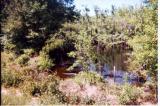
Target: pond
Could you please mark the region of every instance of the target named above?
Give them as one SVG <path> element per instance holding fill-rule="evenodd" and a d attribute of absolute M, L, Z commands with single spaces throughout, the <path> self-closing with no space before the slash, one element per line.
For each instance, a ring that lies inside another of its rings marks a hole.
<path fill-rule="evenodd" d="M 150 79 L 149 75 L 146 79 L 146 80 L 142 77 L 138 76 L 136 73 L 124 71 L 122 70 L 110 70 L 108 66 L 107 65 L 106 63 L 99 72 L 99 74 L 101 74 L 106 81 L 110 83 L 110 82 L 113 83 L 113 82 L 119 84 L 129 83 L 132 84 L 144 83 L 145 81 Z M 94 64 L 90 64 L 89 69 L 89 70 L 96 71 L 96 68 Z"/>
<path fill-rule="evenodd" d="M 109 83 L 123 84 L 127 82 L 127 83 L 134 84 L 144 83 L 147 80 L 149 80 L 149 76 L 145 81 L 145 79 L 141 77 L 136 74 L 131 72 L 127 72 L 122 70 L 118 70 L 112 71 L 114 70 L 109 70 L 108 66 L 105 64 L 102 69 L 102 70 L 98 72 L 100 73 L 96 72 L 98 73 L 96 74 L 101 74 L 105 80 Z M 76 76 L 77 73 L 80 72 L 80 68 L 75 69 L 71 71 L 68 71 L 67 68 L 69 67 L 63 66 L 58 66 L 54 67 L 54 68 L 53 72 L 56 72 L 56 75 L 60 77 L 62 79 L 70 78 Z M 95 64 L 90 64 L 89 69 L 89 70 L 96 71 L 96 69 L 94 65 Z"/>

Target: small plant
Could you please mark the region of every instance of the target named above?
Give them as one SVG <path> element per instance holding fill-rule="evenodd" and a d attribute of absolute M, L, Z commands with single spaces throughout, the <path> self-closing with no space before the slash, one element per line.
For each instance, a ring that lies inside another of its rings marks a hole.
<path fill-rule="evenodd" d="M 16 57 L 17 56 L 13 53 L 12 53 L 8 52 L 10 53 L 4 52 L 1 53 L 1 58 L 2 62 L 8 62 L 13 61 Z"/>
<path fill-rule="evenodd" d="M 26 66 L 27 67 L 22 67 L 21 70 L 23 74 L 24 75 L 29 76 L 33 74 L 34 72 L 35 74 L 35 70 L 30 67 Z"/>
<path fill-rule="evenodd" d="M 39 58 L 38 65 L 39 70 L 45 70 L 49 69 L 54 66 L 53 61 L 51 59 L 50 60 L 48 55 L 44 53 L 44 55 L 42 52 Z"/>
<path fill-rule="evenodd" d="M 54 104 L 62 104 L 67 103 L 67 97 L 60 91 L 59 90 L 59 78 L 58 78 L 54 76 L 48 76 L 48 77 L 45 81 L 41 83 L 41 91 L 43 91 L 43 95 L 41 97 L 41 101 L 43 105 Z"/>
<path fill-rule="evenodd" d="M 23 50 L 26 55 L 31 56 L 32 56 L 35 51 L 32 49 L 25 49 Z"/>
<path fill-rule="evenodd" d="M 21 88 L 25 94 L 29 94 L 33 96 L 39 94 L 37 95 L 42 95 L 49 92 L 53 94 L 57 94 L 56 93 L 58 90 L 59 80 L 56 76 L 52 75 L 48 75 L 50 76 L 46 76 L 48 77 L 46 78 L 45 79 L 36 81 L 31 78 L 30 79 L 26 79 L 22 86 L 21 87 Z"/>
<path fill-rule="evenodd" d="M 156 84 L 151 80 L 152 81 L 148 81 L 142 86 L 144 87 L 142 87 L 144 92 L 143 92 L 142 96 L 145 101 L 149 101 L 147 100 L 152 101 L 157 101 L 158 99 L 157 95 L 158 96 L 157 94 L 158 90 L 157 84 Z"/>
<path fill-rule="evenodd" d="M 131 104 L 134 105 L 132 104 L 137 104 L 137 102 L 136 102 L 138 98 L 140 95 L 140 90 L 133 86 L 128 84 L 125 84 L 122 88 L 122 92 L 119 97 L 120 103 L 123 104 L 127 105 Z"/>
<path fill-rule="evenodd" d="M 29 60 L 29 56 L 25 54 L 23 54 L 16 59 L 17 63 L 21 65 L 21 66 L 26 65 L 27 65 L 27 64 Z"/>
<path fill-rule="evenodd" d="M 54 75 L 51 75 L 47 76 L 47 78 L 43 80 L 40 81 L 39 84 L 41 88 L 41 93 L 43 94 L 47 92 L 54 94 L 56 94 L 56 93 L 58 90 L 60 79 Z"/>
<path fill-rule="evenodd" d="M 78 104 L 80 101 L 80 97 L 76 96 L 70 96 L 69 99 L 69 104 Z"/>
<path fill-rule="evenodd" d="M 85 83 L 93 84 L 97 84 L 105 82 L 104 81 L 102 77 L 98 74 L 94 72 L 90 72 L 84 71 L 82 72 L 81 72 L 75 77 L 75 81 L 80 84 L 87 84 Z"/>
<path fill-rule="evenodd" d="M 156 86 L 157 88 L 157 84 L 156 84 L 152 81 L 148 81 L 146 82 L 145 82 L 143 86 L 146 87 L 147 87 L 152 91 L 153 91 L 157 90 Z"/>
<path fill-rule="evenodd" d="M 40 87 L 37 82 L 36 82 L 32 80 L 28 81 L 26 81 L 23 83 L 23 87 L 22 85 L 21 88 L 23 92 L 23 93 L 32 95 L 33 97 L 36 93 L 39 94 L 40 92 Z"/>
<path fill-rule="evenodd" d="M 2 80 L 1 80 L 3 85 L 7 87 L 13 86 L 17 87 L 19 84 L 23 82 L 23 80 L 24 80 L 22 75 L 20 74 L 22 73 L 20 73 L 15 70 L 13 70 L 3 69 L 2 72 Z"/>
<path fill-rule="evenodd" d="M 81 98 L 80 104 L 90 105 L 94 105 L 96 102 L 93 98 L 89 97 L 84 97 L 86 98 Z"/>
<path fill-rule="evenodd" d="M 67 98 L 63 93 L 59 92 L 60 93 L 52 94 L 48 93 L 41 96 L 40 99 L 42 105 L 62 105 L 63 103 L 63 105 L 67 103 Z"/>
<path fill-rule="evenodd" d="M 47 54 L 51 51 L 57 48 L 61 48 L 64 44 L 64 40 L 62 39 L 51 38 L 50 40 L 46 41 L 46 45 L 43 47 L 42 52 L 45 52 Z"/>
<path fill-rule="evenodd" d="M 67 53 L 69 57 L 71 57 L 75 58 L 76 57 L 76 53 L 74 51 L 70 51 L 72 52 Z"/>

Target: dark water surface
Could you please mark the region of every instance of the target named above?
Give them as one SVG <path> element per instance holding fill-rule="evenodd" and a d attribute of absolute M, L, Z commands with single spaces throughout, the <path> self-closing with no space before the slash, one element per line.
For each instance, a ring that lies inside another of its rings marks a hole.
<path fill-rule="evenodd" d="M 123 84 L 127 82 L 128 83 L 132 84 L 143 83 L 145 82 L 144 78 L 140 77 L 134 73 L 124 71 L 120 70 L 114 70 L 116 71 L 110 70 L 109 69 L 107 66 L 108 65 L 104 65 L 103 69 L 102 69 L 101 73 L 97 73 L 97 74 L 101 74 L 106 81 L 110 83 L 111 82 L 113 82 L 119 84 Z M 80 69 L 73 70 L 71 71 L 67 71 L 67 67 L 61 66 L 56 66 L 53 71 L 54 72 L 56 72 L 56 75 L 63 79 L 70 78 L 76 76 L 77 73 L 80 72 Z M 88 70 L 96 71 L 94 66 L 92 63 L 91 66 L 89 67 L 90 69 Z"/>
<path fill-rule="evenodd" d="M 68 71 L 67 68 L 68 67 L 56 66 L 53 71 L 54 72 L 55 72 L 57 76 L 58 76 L 62 79 L 70 78 L 75 76 L 78 72 L 74 71 Z"/>

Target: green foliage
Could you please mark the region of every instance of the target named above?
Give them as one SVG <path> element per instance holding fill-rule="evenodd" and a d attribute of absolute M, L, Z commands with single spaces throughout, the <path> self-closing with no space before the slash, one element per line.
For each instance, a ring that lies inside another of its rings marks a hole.
<path fill-rule="evenodd" d="M 139 89 L 131 85 L 127 84 L 126 84 L 122 87 L 122 91 L 119 97 L 119 100 L 121 104 L 130 105 L 130 104 L 134 105 L 132 104 L 137 104 L 137 102 L 136 102 L 138 98 L 139 96 L 140 98 L 140 93 L 141 93 Z"/>
<path fill-rule="evenodd" d="M 69 20 L 69 21 L 73 21 L 78 15 L 78 13 L 74 11 L 74 5 L 72 5 L 73 0 L 63 0 L 65 1 L 49 0 L 42 1 L 36 0 L 25 0 L 21 1 L 17 0 L 11 0 L 13 1 L 3 2 L 3 6 L 2 15 L 4 16 L 2 20 L 2 30 L 4 34 L 1 38 L 4 38 L 4 42 L 3 44 L 4 48 L 8 50 L 19 51 L 22 49 L 27 48 L 33 48 L 37 51 L 42 50 L 40 49 L 44 46 L 44 42 L 48 40 L 61 26 L 61 24 Z M 7 42 L 8 44 L 4 43 Z"/>
<path fill-rule="evenodd" d="M 2 72 L 2 80 L 1 78 L 2 83 L 5 87 L 16 86 L 14 87 L 20 86 L 18 85 L 24 81 L 24 79 L 21 73 L 20 73 L 16 70 L 3 69 Z"/>
<path fill-rule="evenodd" d="M 29 56 L 25 54 L 23 54 L 17 58 L 16 61 L 17 63 L 23 66 L 23 65 L 27 65 L 29 60 Z"/>
<path fill-rule="evenodd" d="M 136 12 L 139 12 L 139 14 L 142 14 L 141 19 L 142 20 L 144 20 L 141 23 L 141 32 L 136 32 L 136 36 L 135 36 L 131 39 L 128 40 L 129 44 L 133 47 L 133 51 L 131 57 L 132 57 L 130 61 L 130 67 L 131 69 L 140 68 L 142 67 L 144 71 L 145 69 L 153 78 L 153 80 L 157 80 L 157 69 L 158 71 L 157 62 L 158 62 L 157 55 L 158 55 L 157 48 L 157 24 L 158 26 L 157 21 L 157 0 L 153 0 L 148 2 L 146 7 L 143 8 Z"/>
<path fill-rule="evenodd" d="M 48 54 L 51 50 L 52 51 L 57 48 L 61 48 L 63 46 L 64 42 L 64 40 L 62 39 L 55 39 L 54 38 L 50 39 L 50 40 L 45 43 L 47 44 L 43 47 L 42 51 L 43 51 Z"/>
<path fill-rule="evenodd" d="M 26 67 L 22 67 L 20 71 L 21 71 L 21 73 L 25 76 L 33 76 L 34 73 L 36 73 L 36 69 L 35 71 L 32 67 L 24 66 Z"/>
<path fill-rule="evenodd" d="M 92 98 L 88 97 L 83 98 L 78 96 L 76 96 L 72 95 L 74 96 L 69 96 L 69 103 L 67 104 L 76 105 L 83 105 L 81 104 L 86 105 L 94 105 L 96 101 Z"/>
<path fill-rule="evenodd" d="M 89 72 L 88 67 L 91 63 L 95 64 L 97 72 L 102 69 L 98 68 L 105 64 L 109 65 L 109 69 L 113 69 L 115 65 L 117 70 L 127 70 L 136 71 L 140 73 L 139 75 L 149 73 L 154 81 L 154 85 L 148 84 L 144 86 L 149 86 L 154 89 L 156 88 L 158 66 L 157 57 L 157 41 L 158 43 L 157 34 L 157 10 L 158 12 L 157 0 L 147 0 L 146 5 L 139 8 L 135 8 L 131 7 L 127 8 L 116 9 L 112 5 L 111 15 L 104 11 L 96 7 L 95 10 L 96 16 L 91 17 L 88 15 L 89 9 L 85 8 L 85 16 L 77 17 L 80 19 L 76 20 L 78 13 L 74 11 L 74 5 L 72 4 L 73 0 L 11 0 L 7 2 L 3 2 L 2 14 L 0 14 L 2 18 L 0 21 L 2 25 L 2 34 L 1 38 L 2 44 L 2 84 L 8 87 L 22 85 L 23 92 L 32 95 L 40 94 L 42 104 L 61 104 L 65 103 L 74 104 L 93 104 L 97 103 L 91 98 L 86 98 L 83 100 L 76 96 L 71 97 L 69 102 L 67 97 L 58 89 L 59 81 L 55 76 L 48 76 L 37 80 L 39 73 L 51 69 L 54 65 L 58 65 L 66 60 L 68 61 L 70 56 L 74 61 L 73 65 L 68 68 L 68 70 L 74 70 L 75 67 L 80 66 L 82 70 L 87 70 L 87 71 L 83 71 L 74 77 L 74 80 L 81 85 L 87 84 L 104 85 L 104 79 L 98 74 L 93 72 Z M 137 96 L 139 96 L 139 91 L 137 88 L 130 85 L 125 85 L 121 93 L 120 98 L 121 104 L 136 104 Z M 28 62 L 34 53 L 38 54 L 38 60 L 36 65 L 28 64 Z M 4 97 L 3 104 L 16 104 L 17 104 L 13 98 L 13 103 L 10 97 Z M 146 71 L 144 73 L 140 70 Z M 113 90 L 117 94 L 117 92 Z M 17 98 L 18 102 L 19 98 Z M 21 102 L 25 102 L 25 100 Z"/>
<path fill-rule="evenodd" d="M 2 68 L 4 68 L 11 62 L 13 62 L 16 58 L 15 54 L 13 53 L 1 52 L 1 58 Z"/>
<path fill-rule="evenodd" d="M 1 56 L 2 56 L 1 60 L 2 59 L 1 63 L 2 61 L 2 65 L 1 70 L 2 68 L 1 75 L 2 79 L 1 80 L 3 85 L 7 87 L 13 86 L 17 86 L 16 87 L 21 83 L 22 83 L 24 79 L 23 80 L 23 76 L 21 72 L 19 71 L 21 70 L 17 70 L 13 68 L 12 69 L 13 65 L 12 64 L 16 58 L 15 54 L 13 53 L 2 52 Z"/>
<path fill-rule="evenodd" d="M 39 95 L 44 95 L 46 93 L 53 93 L 53 94 L 57 92 L 58 91 L 59 79 L 59 78 L 53 75 L 51 75 L 47 76 L 47 77 L 43 79 L 43 77 L 41 80 L 37 81 L 33 80 L 32 78 L 26 79 L 22 86 L 21 87 L 21 88 L 25 94 L 29 94 L 34 96 L 34 95 L 38 94 Z"/>
<path fill-rule="evenodd" d="M 116 62 L 118 59 L 119 58 L 125 57 L 129 50 L 125 50 L 127 49 L 122 45 L 127 45 L 126 39 L 127 41 L 127 35 L 123 32 L 127 32 L 127 25 L 123 27 L 122 25 L 123 21 L 117 16 L 111 17 L 110 15 L 109 17 L 107 13 L 102 15 L 99 14 L 97 18 L 95 17 L 83 16 L 80 18 L 78 22 L 72 23 L 65 23 L 68 25 L 64 25 L 65 32 L 67 30 L 66 35 L 69 38 L 74 40 L 75 47 L 74 56 L 79 63 L 79 64 L 83 66 L 83 70 L 87 70 L 88 64 L 90 64 L 89 60 L 90 61 L 91 61 L 95 64 L 101 63 L 103 64 L 107 63 L 111 68 L 115 63 L 118 67 L 118 62 Z M 120 67 L 124 68 L 125 70 L 125 63 L 122 63 Z M 74 30 L 73 28 L 74 25 Z"/>
<path fill-rule="evenodd" d="M 78 60 L 77 60 L 72 64 L 73 65 L 66 69 L 69 71 L 72 70 L 76 67 L 80 65 L 82 61 Z"/>
<path fill-rule="evenodd" d="M 58 77 L 54 76 L 50 75 L 52 76 L 48 76 L 48 78 L 44 80 L 43 80 L 37 84 L 41 85 L 40 86 L 40 90 L 42 94 L 40 98 L 41 104 L 45 105 L 54 104 L 63 104 L 67 102 L 66 100 L 67 100 L 65 95 L 61 92 L 59 90 L 59 81 L 60 81 Z"/>
<path fill-rule="evenodd" d="M 41 104 L 46 105 L 62 105 L 63 103 L 63 105 L 67 103 L 67 101 L 65 100 L 67 100 L 65 95 L 60 92 L 57 92 L 57 93 L 53 95 L 54 94 L 46 94 L 41 96 L 40 99 L 41 100 Z"/>
<path fill-rule="evenodd" d="M 23 51 L 25 52 L 23 53 L 29 56 L 31 56 L 36 52 L 32 49 L 24 49 Z"/>
<path fill-rule="evenodd" d="M 68 53 L 68 56 L 71 57 L 75 58 L 76 54 L 74 51 L 70 51 L 72 52 Z"/>
<path fill-rule="evenodd" d="M 50 58 L 49 60 L 49 56 L 47 54 L 43 53 L 41 53 L 40 57 L 39 55 L 38 65 L 38 69 L 41 70 L 45 70 L 49 69 L 54 66 L 53 62 Z"/>
<path fill-rule="evenodd" d="M 102 77 L 103 76 L 101 76 L 95 72 L 81 71 L 83 72 L 81 72 L 77 75 L 76 76 L 74 79 L 76 82 L 83 85 L 87 83 L 90 84 L 95 84 L 104 83 L 104 81 Z"/>
<path fill-rule="evenodd" d="M 25 81 L 23 86 L 22 89 L 25 94 L 33 95 L 33 96 L 37 93 L 39 96 L 40 92 L 40 86 L 38 85 L 39 84 L 34 81 Z"/>

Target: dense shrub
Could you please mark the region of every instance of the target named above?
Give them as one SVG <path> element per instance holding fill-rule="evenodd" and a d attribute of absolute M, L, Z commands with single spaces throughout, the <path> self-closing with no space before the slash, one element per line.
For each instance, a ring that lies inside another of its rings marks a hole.
<path fill-rule="evenodd" d="M 46 42 L 47 44 L 43 47 L 42 51 L 46 53 L 47 54 L 51 51 L 57 48 L 61 48 L 64 44 L 64 40 L 62 39 L 51 38 L 51 39 Z"/>
<path fill-rule="evenodd" d="M 1 58 L 2 62 L 5 62 L 9 61 L 7 62 L 13 61 L 14 61 L 14 60 L 16 57 L 17 56 L 13 53 L 1 52 Z"/>
<path fill-rule="evenodd" d="M 145 101 L 149 101 L 147 100 L 154 101 L 156 103 L 158 100 L 158 89 L 157 84 L 156 84 L 152 81 L 148 81 L 142 86 L 144 87 L 142 87 L 144 92 L 143 92 L 142 96 L 144 100 Z"/>
<path fill-rule="evenodd" d="M 8 65 L 9 64 L 13 62 L 15 60 L 16 56 L 14 53 L 1 52 L 1 68 L 6 68 Z"/>
<path fill-rule="evenodd" d="M 15 70 L 3 69 L 2 72 L 2 79 L 1 80 L 3 85 L 7 87 L 13 86 L 17 87 L 19 84 L 23 82 L 23 80 L 24 80 L 22 75 L 20 74 L 22 73 L 20 73 Z"/>
<path fill-rule="evenodd" d="M 16 61 L 16 62 L 22 66 L 27 65 L 27 64 L 29 60 L 29 56 L 25 54 L 23 54 L 17 58 Z"/>
<path fill-rule="evenodd" d="M 35 49 L 25 49 L 23 50 L 26 55 L 31 56 L 32 56 L 35 51 L 33 50 Z"/>
<path fill-rule="evenodd" d="M 31 67 L 25 66 L 27 67 L 22 67 L 21 70 L 23 74 L 23 75 L 28 76 L 32 75 L 37 71 L 35 70 Z"/>
<path fill-rule="evenodd" d="M 87 83 L 92 84 L 96 84 L 104 82 L 104 81 L 102 77 L 103 76 L 101 76 L 95 72 L 81 71 L 83 72 L 81 72 L 74 78 L 77 83 L 82 84 L 86 84 Z"/>
<path fill-rule="evenodd" d="M 145 82 L 143 86 L 148 88 L 148 89 L 154 93 L 156 93 L 157 88 L 157 84 L 156 84 L 152 81 L 148 81 L 146 82 Z"/>
<path fill-rule="evenodd" d="M 59 90 L 59 80 L 60 82 L 59 78 L 58 78 L 54 76 L 48 76 L 48 78 L 44 81 L 43 81 L 39 84 L 41 84 L 41 92 L 43 92 L 43 94 L 40 98 L 41 102 L 41 104 L 45 105 L 52 104 L 63 104 L 67 103 L 67 97 L 60 91 Z"/>
<path fill-rule="evenodd" d="M 54 66 L 53 62 L 50 58 L 49 60 L 49 56 L 47 54 L 43 53 L 41 53 L 41 54 L 38 61 L 38 66 L 39 70 L 45 70 L 49 69 Z"/>
<path fill-rule="evenodd" d="M 58 92 L 55 94 L 48 93 L 41 96 L 40 99 L 42 105 L 56 105 L 54 104 L 59 105 L 62 104 L 60 105 L 64 104 L 62 105 L 67 104 L 67 98 L 63 93 L 59 92 Z"/>
<path fill-rule="evenodd" d="M 25 80 L 24 84 L 21 86 L 21 88 L 25 94 L 28 94 L 29 92 L 29 94 L 34 96 L 35 95 L 42 95 L 49 92 L 53 94 L 55 93 L 55 95 L 58 90 L 59 80 L 59 78 L 53 75 L 50 75 L 45 78 L 38 81 L 35 80 L 31 78 Z"/>
<path fill-rule="evenodd" d="M 40 87 L 37 82 L 33 81 L 29 80 L 31 81 L 25 81 L 23 85 L 24 86 L 21 86 L 22 91 L 23 89 L 23 93 L 32 95 L 33 96 L 37 94 L 40 95 Z"/>
<path fill-rule="evenodd" d="M 94 105 L 96 102 L 94 99 L 86 97 L 86 99 L 85 97 L 82 101 L 81 99 L 81 104 L 90 105 Z"/>
<path fill-rule="evenodd" d="M 131 85 L 127 84 L 126 84 L 122 87 L 122 91 L 119 97 L 119 100 L 121 104 L 127 104 L 125 105 L 133 104 L 131 105 L 136 104 L 137 104 L 137 100 L 139 96 L 140 98 L 140 90 L 137 88 Z"/>
<path fill-rule="evenodd" d="M 82 104 L 85 105 L 94 105 L 96 102 L 93 98 L 89 97 L 81 98 L 83 97 L 74 96 L 70 96 L 69 99 L 69 104 L 74 105 Z"/>

